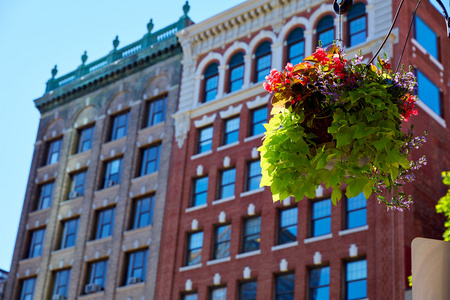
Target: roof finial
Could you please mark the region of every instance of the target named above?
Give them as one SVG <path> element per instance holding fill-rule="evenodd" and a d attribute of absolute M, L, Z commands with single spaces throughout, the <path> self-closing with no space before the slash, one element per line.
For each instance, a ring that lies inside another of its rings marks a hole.
<path fill-rule="evenodd" d="M 114 50 L 116 50 L 120 42 L 119 43 L 118 35 L 115 36 L 117 37 L 113 40 L 113 44 Z"/>
<path fill-rule="evenodd" d="M 55 78 L 56 75 L 58 71 L 57 69 L 57 65 L 56 64 L 52 70 L 51 69 L 52 79 Z"/>
<path fill-rule="evenodd" d="M 188 11 L 189 13 L 190 7 L 188 2 L 187 0 L 183 7 L 184 16 L 187 17 Z"/>
<path fill-rule="evenodd" d="M 86 50 L 82 56 L 81 55 L 82 64 L 84 65 L 88 58 L 87 53 L 87 52 Z"/>
<path fill-rule="evenodd" d="M 153 21 L 151 18 L 150 21 L 147 25 L 148 33 L 152 33 L 151 32 L 154 26 Z"/>

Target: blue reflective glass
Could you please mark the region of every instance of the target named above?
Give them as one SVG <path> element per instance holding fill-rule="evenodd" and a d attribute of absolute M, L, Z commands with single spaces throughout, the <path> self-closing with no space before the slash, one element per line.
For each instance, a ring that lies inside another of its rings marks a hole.
<path fill-rule="evenodd" d="M 416 15 L 415 22 L 415 37 L 416 39 L 427 51 L 429 53 L 435 58 L 438 59 L 437 36 L 435 32 L 429 27 L 417 16 Z"/>
<path fill-rule="evenodd" d="M 326 31 L 319 33 L 318 38 L 321 42 L 322 44 L 322 48 L 325 48 L 332 44 L 334 39 L 334 28 L 333 28 Z"/>
<path fill-rule="evenodd" d="M 221 184 L 220 189 L 220 196 L 219 194 L 220 199 L 230 197 L 234 195 L 235 183 L 235 177 L 236 171 L 233 167 L 233 169 L 227 170 L 222 172 Z"/>
<path fill-rule="evenodd" d="M 211 126 L 212 127 L 207 127 L 199 130 L 199 137 L 198 144 L 197 153 L 202 153 L 211 150 L 212 145 L 213 131 L 213 127 Z"/>
<path fill-rule="evenodd" d="M 349 300 L 367 298 L 367 260 L 358 260 L 360 261 L 348 262 L 346 265 L 347 299 Z"/>
<path fill-rule="evenodd" d="M 309 299 L 314 300 L 328 300 L 329 298 L 330 271 L 330 267 L 325 267 L 321 268 L 313 269 L 310 272 L 310 295 Z"/>
<path fill-rule="evenodd" d="M 202 177 L 204 178 L 199 178 L 195 180 L 194 186 L 194 190 L 193 201 L 192 206 L 195 206 L 205 204 L 207 200 L 207 199 L 208 177 Z"/>
<path fill-rule="evenodd" d="M 267 120 L 267 107 L 263 107 L 263 108 L 253 110 L 252 113 L 252 117 L 251 132 L 250 134 L 251 136 L 260 134 L 265 132 L 265 129 L 263 125 Z"/>
<path fill-rule="evenodd" d="M 293 274 L 288 274 L 286 275 L 278 276 L 276 279 L 276 300 L 293 300 L 294 298 L 294 291 L 295 275 Z"/>
<path fill-rule="evenodd" d="M 349 21 L 350 33 L 350 46 L 352 46 L 365 42 L 366 38 L 366 17 L 364 16 L 359 18 Z"/>
<path fill-rule="evenodd" d="M 295 65 L 301 62 L 303 62 L 302 61 L 304 57 L 304 42 L 302 41 L 300 42 L 299 42 L 290 46 L 289 49 L 289 62 Z"/>
<path fill-rule="evenodd" d="M 367 281 L 365 280 L 359 280 L 361 281 L 350 282 L 348 283 L 347 288 L 348 289 L 347 298 L 349 300 L 363 299 L 367 297 Z"/>
<path fill-rule="evenodd" d="M 266 55 L 258 58 L 257 59 L 256 67 L 257 66 L 256 82 L 264 81 L 266 76 L 269 75 L 271 66 L 271 55 L 270 53 Z"/>
<path fill-rule="evenodd" d="M 417 70 L 418 94 L 420 100 L 422 101 L 431 109 L 438 115 L 441 116 L 440 95 L 439 88 L 430 81 L 421 71 Z"/>
<path fill-rule="evenodd" d="M 256 300 L 257 282 L 255 281 L 250 282 L 242 283 L 240 286 L 239 296 L 239 300 Z"/>

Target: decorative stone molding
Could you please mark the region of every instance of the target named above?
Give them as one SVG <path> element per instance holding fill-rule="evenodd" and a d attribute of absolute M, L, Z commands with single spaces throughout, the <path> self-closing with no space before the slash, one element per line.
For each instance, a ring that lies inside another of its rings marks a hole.
<path fill-rule="evenodd" d="M 288 270 L 288 263 L 286 259 L 284 257 L 280 262 L 279 266 L 280 268 L 280 272 L 283 272 Z"/>
<path fill-rule="evenodd" d="M 192 283 L 191 279 L 187 279 L 185 283 L 185 290 L 188 291 L 192 290 Z"/>
<path fill-rule="evenodd" d="M 221 282 L 221 277 L 219 273 L 215 273 L 215 274 L 213 278 L 214 285 L 219 285 Z"/>
<path fill-rule="evenodd" d="M 267 96 L 262 97 L 258 95 L 254 100 L 246 102 L 248 109 L 253 109 L 260 106 L 267 105 L 268 102 L 270 98 L 270 94 L 265 95 Z"/>
<path fill-rule="evenodd" d="M 214 114 L 208 117 L 205 115 L 199 120 L 195 120 L 194 122 L 194 126 L 197 128 L 204 127 L 202 126 L 208 125 L 213 123 L 217 115 L 217 113 L 214 113 Z"/>
<path fill-rule="evenodd" d="M 358 256 L 358 249 L 356 245 L 357 244 L 351 244 L 350 248 L 349 249 L 349 256 L 352 257 Z"/>
<path fill-rule="evenodd" d="M 189 113 L 186 112 L 173 115 L 173 117 L 175 120 L 175 138 L 177 142 L 178 148 L 182 148 L 188 132 L 190 128 L 190 118 Z"/>
<path fill-rule="evenodd" d="M 223 161 L 223 167 L 226 168 L 230 166 L 231 160 L 229 156 L 225 156 L 224 160 Z"/>
<path fill-rule="evenodd" d="M 225 119 L 230 117 L 236 115 L 240 114 L 243 105 L 241 104 L 235 107 L 231 106 L 229 106 L 227 110 L 223 111 L 220 111 L 219 114 L 222 119 Z"/>
<path fill-rule="evenodd" d="M 251 202 L 248 206 L 247 212 L 249 216 L 254 215 L 255 213 L 255 205 L 252 203 Z"/>
<path fill-rule="evenodd" d="M 197 176 L 199 176 L 203 175 L 203 173 L 204 169 L 202 165 L 201 164 L 197 166 L 196 172 Z"/>
<path fill-rule="evenodd" d="M 198 228 L 198 223 L 199 223 L 197 219 L 193 219 L 191 223 L 191 230 L 197 230 Z"/>
<path fill-rule="evenodd" d="M 313 257 L 313 260 L 314 264 L 321 264 L 322 260 L 322 256 L 320 252 L 318 251 L 316 252 L 315 253 Z"/>
<path fill-rule="evenodd" d="M 243 278 L 246 279 L 250 278 L 251 276 L 251 271 L 250 267 L 246 266 L 243 271 Z"/>

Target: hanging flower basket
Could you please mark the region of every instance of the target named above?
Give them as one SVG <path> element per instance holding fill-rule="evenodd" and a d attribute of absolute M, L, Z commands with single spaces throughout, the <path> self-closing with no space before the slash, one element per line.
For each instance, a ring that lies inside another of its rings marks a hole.
<path fill-rule="evenodd" d="M 412 94 L 415 84 L 415 78 L 412 72 L 393 73 L 387 59 L 378 58 L 377 66 L 363 64 L 360 52 L 351 62 L 347 62 L 339 48 L 333 45 L 325 50 L 321 48 L 295 66 L 289 63 L 282 72 L 273 69 L 263 86 L 272 96 L 272 119 L 265 125 L 266 131 L 263 145 L 258 149 L 261 153 L 262 180 L 260 186 L 270 186 L 274 202 L 293 195 L 298 201 L 305 197 L 312 198 L 316 197 L 316 190 L 320 184 L 332 189 L 331 199 L 334 204 L 342 198 L 341 187 L 346 186 L 346 197 L 353 197 L 363 192 L 366 198 L 373 193 L 390 208 L 402 209 L 408 208 L 411 202 L 411 197 L 404 194 L 400 188 L 406 183 L 415 180 L 412 171 L 426 164 L 425 156 L 414 162 L 408 159 L 411 150 L 420 146 L 426 141 L 425 136 L 415 137 L 412 127 L 405 132 L 401 130 L 402 123 L 407 121 L 411 115 L 418 115 L 414 107 L 416 99 Z"/>

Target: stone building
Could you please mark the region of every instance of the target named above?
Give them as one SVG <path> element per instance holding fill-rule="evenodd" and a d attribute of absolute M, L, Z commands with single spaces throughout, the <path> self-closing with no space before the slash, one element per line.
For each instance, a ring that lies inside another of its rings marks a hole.
<path fill-rule="evenodd" d="M 147 26 L 148 31 L 139 41 L 119 49 L 118 37 L 113 41 L 113 50 L 106 56 L 88 64 L 86 52 L 82 57 L 82 64 L 74 71 L 58 78 L 55 65 L 44 95 L 34 101 L 41 116 L 11 270 L 5 299 L 144 299 L 153 299 L 160 248 L 161 232 L 165 205 L 174 122 L 171 116 L 176 110 L 179 91 L 182 52 L 175 33 L 192 23 L 187 15 L 189 8 L 187 2 L 183 9 L 184 13 L 178 21 L 154 33 L 152 20 Z"/>

